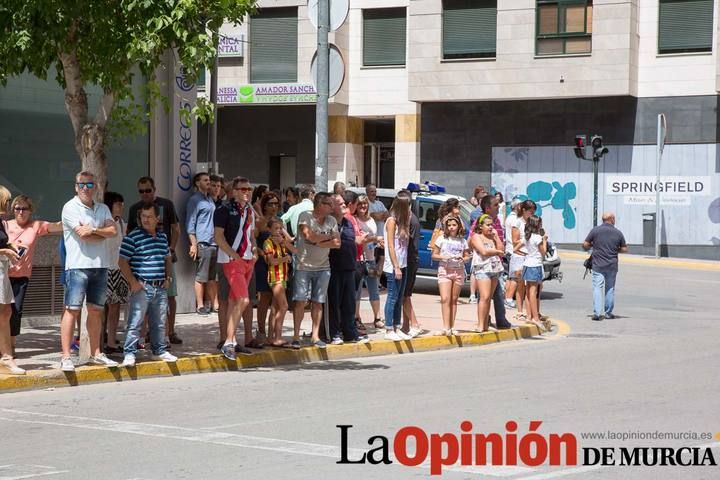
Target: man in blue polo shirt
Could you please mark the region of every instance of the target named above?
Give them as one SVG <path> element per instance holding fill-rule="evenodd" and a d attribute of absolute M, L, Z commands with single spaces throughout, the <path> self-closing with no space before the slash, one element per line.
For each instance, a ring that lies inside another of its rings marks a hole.
<path fill-rule="evenodd" d="M 171 258 L 166 234 L 157 231 L 159 216 L 158 206 L 152 204 L 144 204 L 140 210 L 141 228 L 137 228 L 124 237 L 120 250 L 119 267 L 130 286 L 131 294 L 128 301 L 129 305 L 130 317 L 127 323 L 127 329 L 124 347 L 124 360 L 121 366 L 130 367 L 135 365 L 136 354 L 140 336 L 140 330 L 146 314 L 148 315 L 153 359 L 174 362 L 178 359 L 166 350 L 165 340 L 165 327 L 168 305 L 167 288 L 172 279 L 170 275 L 172 268 Z"/>

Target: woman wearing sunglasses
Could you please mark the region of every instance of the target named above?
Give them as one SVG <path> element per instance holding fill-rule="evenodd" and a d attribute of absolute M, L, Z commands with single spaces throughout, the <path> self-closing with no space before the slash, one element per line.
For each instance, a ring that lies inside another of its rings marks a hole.
<path fill-rule="evenodd" d="M 16 337 L 20 334 L 23 307 L 27 286 L 32 273 L 32 265 L 37 239 L 49 233 L 62 232 L 61 222 L 50 223 L 46 221 L 36 220 L 32 218 L 34 207 L 32 199 L 25 195 L 19 195 L 12 201 L 11 208 L 14 219 L 7 222 L 7 231 L 10 243 L 16 246 L 20 259 L 9 269 L 9 274 L 15 302 L 12 307 L 12 314 L 10 322 L 11 339 L 13 356 L 15 356 Z"/>

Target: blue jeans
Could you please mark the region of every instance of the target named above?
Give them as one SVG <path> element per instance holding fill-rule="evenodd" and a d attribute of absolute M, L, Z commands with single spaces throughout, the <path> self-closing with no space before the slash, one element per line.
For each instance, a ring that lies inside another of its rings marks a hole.
<path fill-rule="evenodd" d="M 593 270 L 592 273 L 593 295 L 593 311 L 595 316 L 601 316 L 613 313 L 614 305 L 614 294 L 617 272 L 616 270 L 605 272 L 600 272 Z M 604 306 L 603 303 L 603 295 L 604 297 Z"/>
<path fill-rule="evenodd" d="M 141 290 L 130 295 L 128 300 L 129 310 L 129 316 L 123 353 L 135 355 L 140 338 L 140 331 L 146 314 L 148 315 L 150 339 L 153 355 L 161 355 L 166 351 L 165 338 L 165 325 L 167 316 L 168 302 L 167 291 L 163 288 L 145 284 Z"/>
<path fill-rule="evenodd" d="M 386 303 L 384 309 L 385 321 L 386 329 L 392 329 L 393 326 L 400 327 L 402 322 L 402 305 L 404 297 L 404 292 L 407 281 L 407 268 L 401 268 L 402 278 L 396 281 L 394 273 L 385 273 L 387 280 L 387 292 Z"/>

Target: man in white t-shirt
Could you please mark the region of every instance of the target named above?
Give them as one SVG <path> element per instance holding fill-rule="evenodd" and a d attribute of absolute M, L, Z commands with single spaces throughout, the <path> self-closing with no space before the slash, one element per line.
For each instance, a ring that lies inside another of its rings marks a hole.
<path fill-rule="evenodd" d="M 61 335 L 62 355 L 60 366 L 62 371 L 73 372 L 75 367 L 70 357 L 73 329 L 81 310 L 84 300 L 87 305 L 87 327 L 91 351 L 90 364 L 118 367 L 117 361 L 109 360 L 101 350 L 101 322 L 106 298 L 107 270 L 111 265 L 112 260 L 105 244 L 106 239 L 117 236 L 116 225 L 109 209 L 105 204 L 94 201 L 97 185 L 93 174 L 84 170 L 76 175 L 75 190 L 77 195 L 65 204 L 62 210 L 62 219 L 64 242 L 66 251 L 64 309 L 61 321 Z"/>

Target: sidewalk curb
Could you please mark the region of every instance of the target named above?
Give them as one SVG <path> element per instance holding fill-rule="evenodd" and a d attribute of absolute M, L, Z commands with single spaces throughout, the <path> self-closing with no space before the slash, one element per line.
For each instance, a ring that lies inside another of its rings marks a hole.
<path fill-rule="evenodd" d="M 219 354 L 207 354 L 180 358 L 173 364 L 160 361 L 142 362 L 131 368 L 117 368 L 113 369 L 97 366 L 88 366 L 78 367 L 74 373 L 63 372 L 58 369 L 50 370 L 30 370 L 25 376 L 0 375 L 0 393 L 15 391 L 71 386 L 105 382 L 119 382 L 151 377 L 176 376 L 186 374 L 233 371 L 249 368 L 295 365 L 312 362 L 430 351 L 483 345 L 517 340 L 539 336 L 541 331 L 534 325 L 521 325 L 511 329 L 484 333 L 464 333 L 454 336 L 426 336 L 407 341 L 397 342 L 386 340 L 376 340 L 363 344 L 352 343 L 340 345 L 328 345 L 327 350 L 309 346 L 298 350 L 267 348 L 250 356 L 238 355 L 237 360 L 234 364 Z"/>
<path fill-rule="evenodd" d="M 720 271 L 720 262 L 711 260 L 690 260 L 667 258 L 668 257 L 656 258 L 627 254 L 622 254 L 618 256 L 620 264 L 644 265 L 648 266 L 673 268 L 681 268 L 694 270 L 713 271 Z M 560 259 L 565 258 L 580 260 L 584 260 L 589 257 L 589 253 L 569 250 L 559 250 Z"/>

